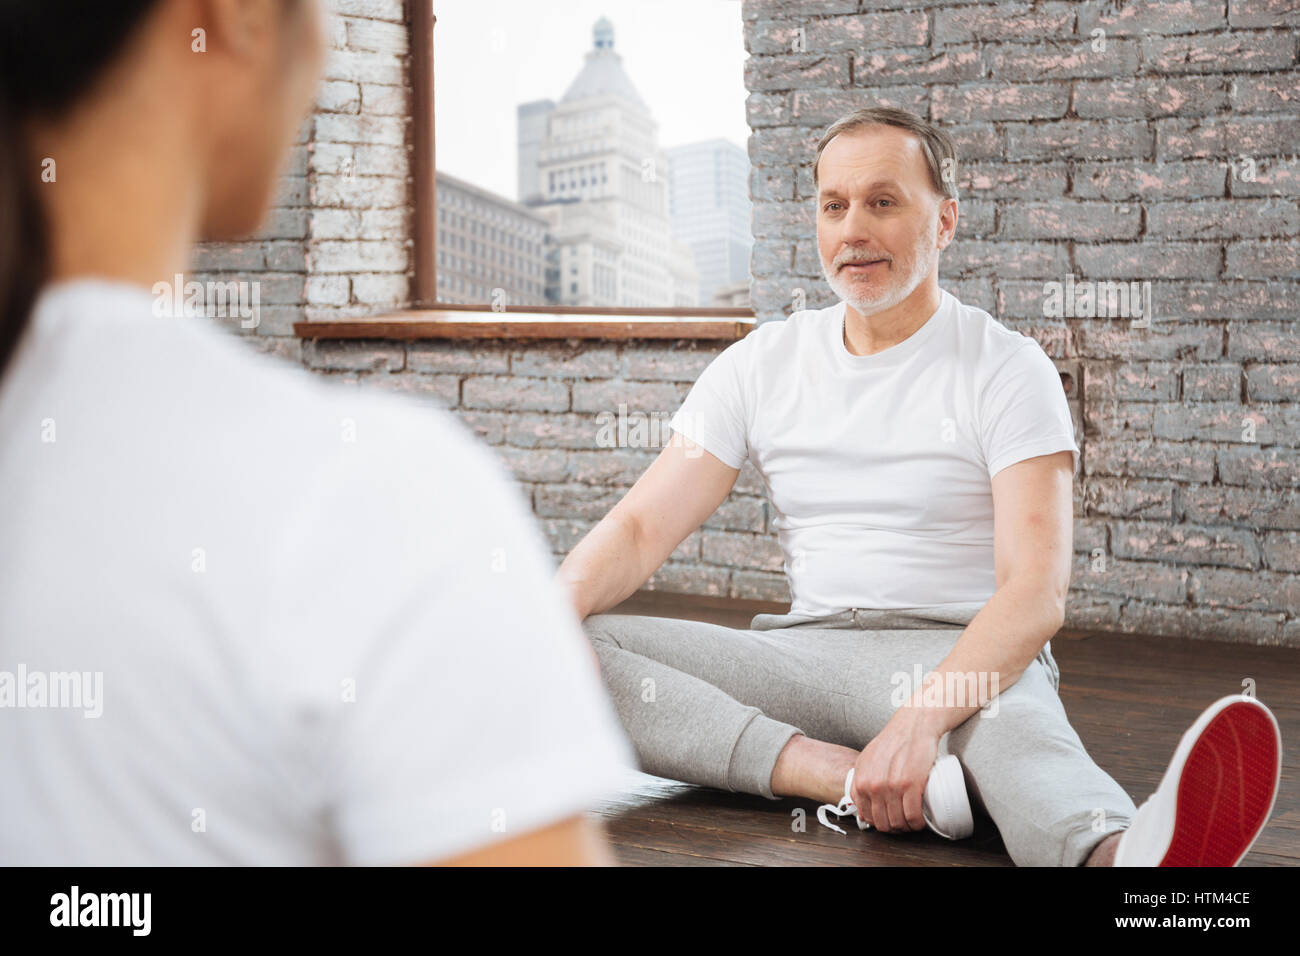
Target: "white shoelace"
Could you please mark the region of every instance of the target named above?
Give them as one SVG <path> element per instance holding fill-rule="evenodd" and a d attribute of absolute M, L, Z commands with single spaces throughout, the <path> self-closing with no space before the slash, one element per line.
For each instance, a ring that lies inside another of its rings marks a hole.
<path fill-rule="evenodd" d="M 852 814 L 856 817 L 856 807 L 851 798 L 851 789 L 855 768 L 851 768 L 848 773 L 845 784 L 845 795 L 838 804 L 825 804 L 819 807 L 817 811 L 818 822 L 843 835 L 847 835 L 846 831 L 828 820 L 827 813 L 834 813 L 837 818 Z M 869 829 L 871 824 L 865 824 Z"/>

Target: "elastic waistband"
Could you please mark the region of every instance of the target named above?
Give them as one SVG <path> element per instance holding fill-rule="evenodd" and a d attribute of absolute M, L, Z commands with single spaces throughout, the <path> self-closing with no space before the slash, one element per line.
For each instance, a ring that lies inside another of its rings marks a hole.
<path fill-rule="evenodd" d="M 966 627 L 986 602 L 897 609 L 848 609 L 831 615 L 821 616 L 782 614 L 759 614 L 752 619 L 749 630 L 764 631 L 782 628 L 794 629 L 802 627 L 824 629 L 892 630 L 916 629 L 939 630 L 945 629 L 960 630 Z M 1042 664 L 1053 687 L 1059 691 L 1060 671 L 1052 653 L 1050 639 L 1035 658 Z"/>
<path fill-rule="evenodd" d="M 964 629 L 987 602 L 966 602 L 961 603 L 909 608 L 880 609 L 870 608 L 852 608 L 834 614 L 818 616 L 801 614 L 757 614 L 752 621 L 749 629 L 757 631 L 799 627 L 812 627 L 824 629 L 856 629 L 877 630 L 900 629 Z"/>

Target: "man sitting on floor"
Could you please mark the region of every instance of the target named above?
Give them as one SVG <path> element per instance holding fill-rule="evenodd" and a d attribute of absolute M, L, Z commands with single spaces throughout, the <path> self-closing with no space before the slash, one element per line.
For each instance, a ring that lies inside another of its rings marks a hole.
<path fill-rule="evenodd" d="M 559 570 L 644 769 L 664 777 L 766 796 L 810 797 L 885 832 L 932 828 L 950 838 L 970 833 L 968 794 L 996 823 L 1012 860 L 1019 865 L 1234 865 L 1245 855 L 1271 813 L 1280 771 L 1280 742 L 1274 716 L 1254 698 L 1234 694 L 1213 704 L 1185 735 L 1160 786 L 1140 811 L 1123 789 L 1090 758 L 1063 710 L 1049 638 L 1063 625 L 1072 553 L 1072 479 L 1080 464 L 1073 424 L 1056 368 L 1038 344 L 938 287 L 938 258 L 957 230 L 956 152 L 945 132 L 902 110 L 869 108 L 832 124 L 816 150 L 818 255 L 838 304 L 763 324 L 708 365 L 672 421 L 674 438 L 629 492 L 566 558 Z M 746 631 L 690 621 L 602 613 L 633 593 L 729 494 L 746 459 L 755 464 L 773 508 L 793 604 L 786 615 L 757 615 Z M 959 770 L 954 781 L 934 779 L 944 767 Z"/>

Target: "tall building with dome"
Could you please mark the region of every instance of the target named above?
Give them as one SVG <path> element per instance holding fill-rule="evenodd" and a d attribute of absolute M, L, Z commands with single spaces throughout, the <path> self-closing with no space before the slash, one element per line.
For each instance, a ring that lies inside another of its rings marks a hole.
<path fill-rule="evenodd" d="M 690 248 L 673 238 L 670 228 L 668 162 L 657 141 L 657 124 L 625 71 L 615 45 L 613 25 L 603 16 L 593 27 L 593 47 L 586 53 L 584 65 L 559 102 L 543 99 L 518 106 L 519 201 L 550 223 L 546 256 L 546 299 L 561 306 L 678 307 L 699 305 L 700 280 Z"/>

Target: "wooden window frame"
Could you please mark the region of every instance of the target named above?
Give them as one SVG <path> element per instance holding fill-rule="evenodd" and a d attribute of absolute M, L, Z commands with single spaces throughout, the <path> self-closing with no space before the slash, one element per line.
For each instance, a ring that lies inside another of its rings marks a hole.
<path fill-rule="evenodd" d="M 414 262 L 410 309 L 372 316 L 297 322 L 293 330 L 301 338 L 462 339 L 552 339 L 556 338 L 737 340 L 757 327 L 752 308 L 643 308 L 552 306 L 506 306 L 500 309 L 479 305 L 437 302 L 437 211 L 434 127 L 434 25 L 433 0 L 412 0 L 407 4 L 411 54 L 412 112 L 411 164 L 414 196 L 412 230 Z"/>

